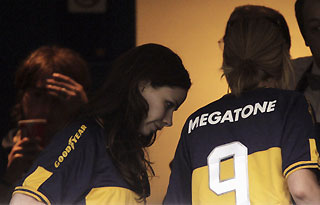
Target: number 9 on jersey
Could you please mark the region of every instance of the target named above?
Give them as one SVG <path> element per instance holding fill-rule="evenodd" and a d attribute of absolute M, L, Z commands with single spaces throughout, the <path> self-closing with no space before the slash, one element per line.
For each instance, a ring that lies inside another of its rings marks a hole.
<path fill-rule="evenodd" d="M 209 171 L 209 186 L 212 191 L 218 195 L 224 194 L 233 191 L 235 191 L 237 205 L 246 205 L 250 204 L 249 195 L 248 169 L 248 149 L 241 142 L 236 141 L 216 147 L 212 150 L 207 159 Z M 220 169 L 221 161 L 228 158 L 233 158 L 234 164 L 233 163 L 234 170 L 234 178 L 222 181 L 220 179 Z"/>

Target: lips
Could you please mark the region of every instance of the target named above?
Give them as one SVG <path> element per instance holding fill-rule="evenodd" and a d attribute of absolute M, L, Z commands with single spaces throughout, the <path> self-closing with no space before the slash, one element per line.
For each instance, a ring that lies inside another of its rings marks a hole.
<path fill-rule="evenodd" d="M 159 130 L 161 130 L 164 126 L 159 125 L 159 123 L 157 123 L 153 122 L 150 127 L 150 132 L 155 133 Z"/>
<path fill-rule="evenodd" d="M 155 125 L 155 131 L 160 130 L 164 127 L 156 124 Z"/>

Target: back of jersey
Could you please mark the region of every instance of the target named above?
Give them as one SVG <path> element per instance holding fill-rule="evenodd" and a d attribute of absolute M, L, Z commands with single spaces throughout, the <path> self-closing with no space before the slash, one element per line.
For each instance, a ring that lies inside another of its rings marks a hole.
<path fill-rule="evenodd" d="M 228 204 L 290 204 L 290 195 L 286 182 L 286 177 L 291 173 L 302 168 L 318 168 L 318 155 L 311 116 L 308 111 L 308 104 L 303 96 L 295 92 L 266 88 L 244 93 L 239 97 L 228 95 L 200 109 L 189 117 L 184 127 L 175 156 L 165 203 L 174 204 Z"/>

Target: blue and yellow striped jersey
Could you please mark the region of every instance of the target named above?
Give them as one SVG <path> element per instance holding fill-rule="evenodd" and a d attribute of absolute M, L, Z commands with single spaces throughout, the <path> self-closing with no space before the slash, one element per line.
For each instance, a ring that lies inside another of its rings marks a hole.
<path fill-rule="evenodd" d="M 104 129 L 94 120 L 79 122 L 74 123 L 55 135 L 52 141 L 43 152 L 31 169 L 19 185 L 15 188 L 14 193 L 21 193 L 32 196 L 32 197 L 47 204 L 137 204 L 136 199 L 139 197 L 132 191 L 114 166 L 105 146 Z"/>
<path fill-rule="evenodd" d="M 246 92 L 239 97 L 229 94 L 197 111 L 190 116 L 185 123 L 172 165 L 172 170 L 168 188 L 164 203 L 169 204 L 273 204 L 290 204 L 291 200 L 286 181 L 286 177 L 296 170 L 304 168 L 314 168 L 319 169 L 319 155 L 317 149 L 317 141 L 311 116 L 308 110 L 308 104 L 303 95 L 295 92 L 269 88 L 263 88 L 252 91 Z"/>

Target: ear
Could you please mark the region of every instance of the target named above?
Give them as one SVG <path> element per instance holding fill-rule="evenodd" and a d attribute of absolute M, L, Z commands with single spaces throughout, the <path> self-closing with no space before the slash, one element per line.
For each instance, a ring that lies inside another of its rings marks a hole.
<path fill-rule="evenodd" d="M 150 85 L 150 82 L 148 81 L 142 81 L 140 82 L 139 82 L 138 86 L 140 93 L 142 93 L 146 87 Z"/>

